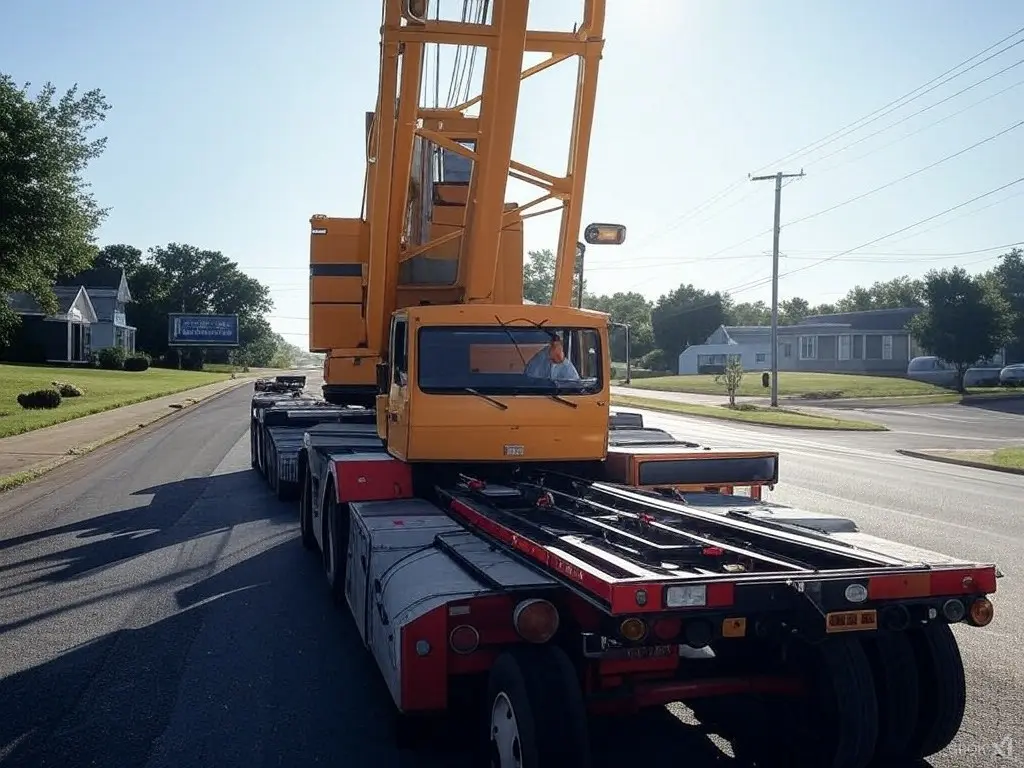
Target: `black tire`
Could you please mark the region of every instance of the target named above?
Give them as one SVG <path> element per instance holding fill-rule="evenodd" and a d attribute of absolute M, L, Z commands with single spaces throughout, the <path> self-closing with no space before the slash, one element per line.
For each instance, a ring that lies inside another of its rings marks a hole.
<path fill-rule="evenodd" d="M 863 640 L 863 647 L 871 666 L 878 703 L 879 734 L 876 749 L 876 757 L 887 762 L 904 760 L 910 756 L 909 749 L 918 721 L 919 703 L 919 678 L 913 646 L 905 633 L 881 633 Z"/>
<path fill-rule="evenodd" d="M 920 700 L 918 722 L 908 749 L 909 755 L 916 758 L 926 758 L 943 750 L 952 742 L 961 727 L 966 705 L 966 683 L 963 662 L 956 639 L 949 625 L 942 623 L 933 623 L 907 632 L 916 656 Z"/>
<path fill-rule="evenodd" d="M 333 599 L 340 605 L 345 602 L 345 591 L 348 538 L 348 518 L 345 505 L 340 505 L 334 497 L 332 490 L 328 488 L 326 509 L 324 513 L 323 559 L 325 575 Z"/>
<path fill-rule="evenodd" d="M 878 708 L 870 664 L 860 643 L 856 639 L 836 637 L 814 645 L 796 643 L 789 648 L 788 665 L 792 671 L 802 673 L 808 689 L 807 697 L 779 701 L 771 697 L 747 702 L 752 705 L 748 715 L 746 706 L 735 714 L 742 719 L 731 738 L 736 757 L 742 762 L 766 768 L 789 768 L 812 765 L 818 768 L 865 768 L 873 761 L 878 735 Z"/>
<path fill-rule="evenodd" d="M 312 509 L 313 505 L 312 492 L 312 479 L 308 469 L 304 469 L 299 508 L 299 515 L 301 542 L 304 548 L 311 551 L 316 551 L 317 545 L 312 525 Z"/>
<path fill-rule="evenodd" d="M 251 464 L 252 468 L 258 468 L 257 453 L 256 434 L 254 425 L 250 424 L 250 450 Z"/>
<path fill-rule="evenodd" d="M 492 728 L 492 712 L 508 709 L 514 714 L 506 719 L 515 723 L 515 744 L 524 768 L 589 768 L 591 762 L 587 715 L 582 692 L 574 667 L 564 652 L 555 646 L 515 648 L 500 655 L 491 669 L 485 706 L 486 734 L 491 768 L 505 768 L 493 739 L 496 728 Z"/>

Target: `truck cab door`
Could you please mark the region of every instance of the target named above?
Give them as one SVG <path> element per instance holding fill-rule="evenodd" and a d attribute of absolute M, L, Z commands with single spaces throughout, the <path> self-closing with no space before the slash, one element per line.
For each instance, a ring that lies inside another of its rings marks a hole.
<path fill-rule="evenodd" d="M 409 422 L 408 408 L 409 396 L 408 347 L 407 318 L 395 316 L 392 320 L 389 350 L 391 380 L 387 408 L 387 443 L 389 452 L 398 458 L 403 458 L 407 455 L 409 432 Z"/>

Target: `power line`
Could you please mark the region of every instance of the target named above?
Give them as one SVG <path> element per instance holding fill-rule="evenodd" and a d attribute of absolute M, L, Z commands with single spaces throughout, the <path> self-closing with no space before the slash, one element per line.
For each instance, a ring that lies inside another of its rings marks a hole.
<path fill-rule="evenodd" d="M 1024 175 L 1016 180 L 1008 183 L 951 207 L 941 212 L 925 218 L 909 225 L 855 247 L 826 258 L 812 264 L 791 270 L 781 276 L 786 276 L 815 267 L 833 260 L 838 257 L 846 255 L 912 229 L 920 225 L 928 222 L 1003 190 L 1024 182 Z"/>
<path fill-rule="evenodd" d="M 1014 37 L 1024 32 L 1024 26 L 971 57 L 963 61 L 915 89 L 879 108 L 865 116 L 830 134 L 764 166 L 759 170 L 784 163 L 815 151 L 889 114 L 992 59 L 1019 44 L 1024 43 L 1024 38 L 1002 49 L 953 76 L 943 80 L 948 75 Z M 695 213 L 702 211 L 744 184 L 744 179 L 734 182 L 705 201 L 682 215 L 662 232 L 673 231 Z M 1001 74 L 1016 65 L 1017 63 L 933 105 L 936 106 Z M 901 120 L 867 137 L 875 136 L 905 121 Z M 818 162 L 839 152 L 834 152 L 811 162 Z M 841 152 L 859 142 L 854 142 L 837 151 Z M 654 239 L 646 239 L 639 244 L 646 245 Z M 932 107 L 912 114 L 909 119 Z M 749 195 L 739 201 L 747 199 Z M 863 157 L 872 153 L 868 152 Z"/>
<path fill-rule="evenodd" d="M 931 92 L 945 84 L 961 76 L 1018 45 L 1024 44 L 1024 39 L 1019 40 L 954 75 L 950 75 L 961 67 L 1010 39 L 1024 32 L 1024 27 L 1021 28 L 924 84 L 878 109 L 866 116 L 830 134 L 823 139 L 804 146 L 791 154 L 767 164 L 764 168 L 785 163 L 828 145 L 838 139 L 868 125 Z M 945 78 L 939 82 L 935 81 Z"/>
<path fill-rule="evenodd" d="M 902 182 L 975 149 L 1008 133 L 1024 125 L 1024 119 L 1004 129 L 973 144 L 894 180 L 829 207 L 785 223 L 783 227 L 789 227 L 820 216 L 857 201 Z M 704 257 L 709 260 L 728 251 L 746 244 L 772 232 L 771 227 Z"/>
<path fill-rule="evenodd" d="M 826 173 L 853 162 L 857 162 L 903 141 L 962 114 L 976 107 L 1024 84 L 1024 78 L 1000 90 L 972 103 L 961 109 L 923 126 L 888 143 L 882 145 L 854 158 L 844 160 L 820 170 L 819 173 Z M 889 126 L 889 128 L 896 127 L 897 123 Z"/>
<path fill-rule="evenodd" d="M 1024 63 L 1023 58 L 1013 64 L 941 100 L 923 108 L 885 127 L 852 142 L 819 158 L 809 161 L 806 165 L 811 165 L 834 156 L 858 144 L 893 128 L 933 108 L 949 101 L 987 82 Z"/>

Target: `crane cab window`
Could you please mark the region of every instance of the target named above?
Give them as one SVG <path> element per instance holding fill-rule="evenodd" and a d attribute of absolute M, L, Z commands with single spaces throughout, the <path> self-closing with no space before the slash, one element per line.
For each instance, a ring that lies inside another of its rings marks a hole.
<path fill-rule="evenodd" d="M 408 384 L 408 353 L 407 320 L 403 318 L 395 318 L 392 322 L 391 345 L 393 380 L 396 385 L 404 386 Z"/>
<path fill-rule="evenodd" d="M 514 326 L 487 326 L 483 327 L 422 327 L 418 333 L 417 381 L 420 389 L 427 393 L 461 393 L 468 389 L 491 394 L 550 395 L 595 394 L 603 387 L 603 375 L 600 336 L 594 328 L 541 328 Z"/>

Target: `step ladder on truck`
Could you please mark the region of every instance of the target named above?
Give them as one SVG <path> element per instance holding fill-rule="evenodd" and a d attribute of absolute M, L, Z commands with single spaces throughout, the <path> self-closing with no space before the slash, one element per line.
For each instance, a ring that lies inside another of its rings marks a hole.
<path fill-rule="evenodd" d="M 374 366 L 372 404 L 362 383 L 349 403 L 340 389 L 330 404 L 288 392 L 256 392 L 252 405 L 253 463 L 275 488 L 297 493 L 302 544 L 319 556 L 330 592 L 353 619 L 392 696 L 401 734 L 434 717 L 469 714 L 486 765 L 535 767 L 590 766 L 590 721 L 681 701 L 731 742 L 736 753 L 761 764 L 860 767 L 884 760 L 911 760 L 940 752 L 957 736 L 967 688 L 953 626 L 985 626 L 992 620 L 997 568 L 869 536 L 848 519 L 765 502 L 761 492 L 780 481 L 777 452 L 720 449 L 689 443 L 644 425 L 639 415 L 610 412 L 609 316 L 571 306 L 574 257 L 603 33 L 604 1 L 585 0 L 583 22 L 571 33 L 528 30 L 528 0 L 494 2 L 491 15 L 472 21 L 433 20 L 425 2 L 383 1 L 381 92 L 369 131 L 368 204 L 363 234 L 351 241 L 359 269 L 365 337 L 337 358 Z M 579 61 L 572 155 L 562 178 L 511 160 L 511 141 L 520 79 L 544 66 L 522 67 L 526 50 Z M 503 204 L 509 173 L 535 181 L 563 206 L 552 304 L 495 301 L 504 225 L 523 211 Z M 436 236 L 455 246 L 434 261 L 454 261 L 449 289 L 412 305 L 398 299 L 402 260 L 431 253 L 438 243 L 408 235 L 430 193 L 409 201 L 419 179 L 414 152 L 455 153 L 472 163 L 458 227 Z M 474 144 L 458 143 L 466 124 L 419 107 L 420 66 L 426 45 L 438 42 L 487 49 L 479 117 L 473 118 Z M 583 229 L 589 243 L 621 243 L 624 227 L 600 225 Z M 323 259 L 313 231 L 310 260 Z M 314 231 L 334 220 L 315 219 Z"/>

